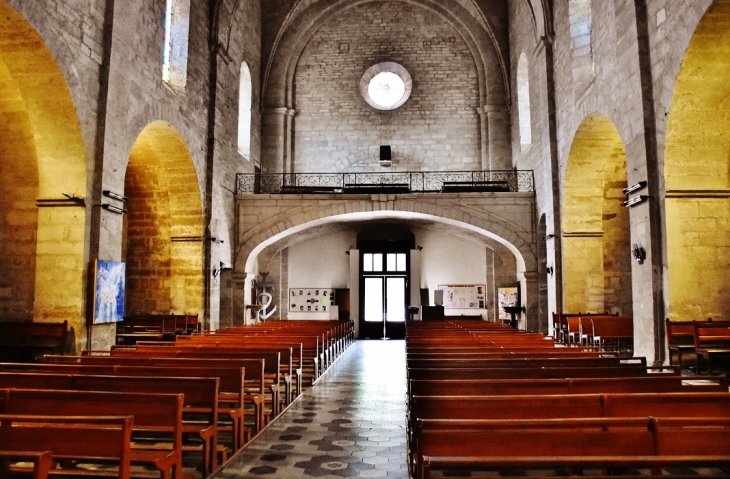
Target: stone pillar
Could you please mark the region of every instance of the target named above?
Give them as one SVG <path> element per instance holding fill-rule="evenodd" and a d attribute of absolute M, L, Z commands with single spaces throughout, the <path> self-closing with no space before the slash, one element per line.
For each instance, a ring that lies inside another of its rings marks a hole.
<path fill-rule="evenodd" d="M 489 136 L 488 120 L 486 112 L 487 106 L 484 106 L 476 109 L 479 120 L 480 142 L 480 148 L 481 166 L 483 170 L 490 170 L 489 142 Z"/>
<path fill-rule="evenodd" d="M 525 309 L 525 313 L 526 317 L 525 322 L 525 328 L 530 331 L 540 331 L 539 298 L 539 290 L 538 271 L 530 271 L 524 273 L 524 285 L 521 292 L 524 298 L 523 305 Z"/>
<path fill-rule="evenodd" d="M 286 109 L 285 113 L 285 133 L 284 156 L 283 164 L 284 168 L 281 172 L 290 173 L 296 172 L 294 170 L 294 146 L 293 148 L 294 140 L 294 116 L 296 115 L 296 111 L 292 109 Z"/>
<path fill-rule="evenodd" d="M 263 131 L 261 150 L 261 165 L 263 173 L 279 173 L 285 171 L 285 157 L 287 149 L 287 143 L 289 139 L 287 132 L 287 128 L 289 124 L 287 113 L 290 110 L 282 106 L 282 108 L 271 108 L 264 111 L 262 117 L 262 133 Z"/>
<path fill-rule="evenodd" d="M 256 276 L 256 273 L 247 273 L 244 280 L 243 289 L 243 324 L 245 325 L 252 324 L 255 318 L 251 316 L 250 309 L 246 306 L 254 304 L 254 299 L 252 293 L 253 282 Z"/>
<path fill-rule="evenodd" d="M 483 108 L 486 115 L 486 119 L 488 135 L 488 145 L 489 169 L 498 170 L 507 170 L 512 168 L 512 160 L 510 138 L 510 117 L 509 110 L 503 105 L 488 105 Z"/>

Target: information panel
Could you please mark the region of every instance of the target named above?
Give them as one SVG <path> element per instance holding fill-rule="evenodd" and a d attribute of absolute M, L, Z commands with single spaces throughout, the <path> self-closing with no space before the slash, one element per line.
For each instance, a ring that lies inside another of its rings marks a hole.
<path fill-rule="evenodd" d="M 289 293 L 289 311 L 306 312 L 325 312 L 329 311 L 330 307 L 334 302 L 334 289 L 322 288 L 290 288 Z"/>
<path fill-rule="evenodd" d="M 485 309 L 485 285 L 439 285 L 439 289 L 443 291 L 443 304 L 445 309 Z"/>

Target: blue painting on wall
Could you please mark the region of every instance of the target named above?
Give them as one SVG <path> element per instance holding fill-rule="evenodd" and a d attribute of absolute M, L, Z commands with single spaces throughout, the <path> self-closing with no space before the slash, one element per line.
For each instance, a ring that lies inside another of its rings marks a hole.
<path fill-rule="evenodd" d="M 121 322 L 124 318 L 124 309 L 125 277 L 126 267 L 125 263 L 112 261 L 96 260 L 96 266 L 94 300 L 94 324 Z"/>

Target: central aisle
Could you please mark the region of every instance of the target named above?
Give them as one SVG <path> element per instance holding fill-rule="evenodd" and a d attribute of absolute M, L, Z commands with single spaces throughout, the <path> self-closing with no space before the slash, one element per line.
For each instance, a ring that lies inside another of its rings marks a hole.
<path fill-rule="evenodd" d="M 406 400 L 405 345 L 404 340 L 361 340 L 355 342 L 314 386 L 305 389 L 303 396 L 246 448 L 237 455 L 214 477 L 219 478 L 263 477 L 280 478 L 315 477 L 328 479 L 344 477 L 370 477 L 407 478 L 405 420 Z"/>

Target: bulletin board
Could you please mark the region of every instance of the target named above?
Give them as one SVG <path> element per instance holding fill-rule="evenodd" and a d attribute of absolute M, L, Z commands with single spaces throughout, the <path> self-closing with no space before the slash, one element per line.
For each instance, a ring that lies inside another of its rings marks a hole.
<path fill-rule="evenodd" d="M 439 289 L 443 291 L 443 304 L 445 309 L 485 309 L 485 285 L 439 285 Z"/>
<path fill-rule="evenodd" d="M 294 312 L 310 312 L 314 313 L 329 312 L 331 304 L 334 304 L 334 298 L 335 290 L 327 288 L 289 288 L 289 311 Z"/>

